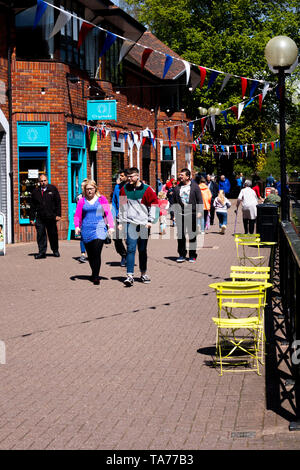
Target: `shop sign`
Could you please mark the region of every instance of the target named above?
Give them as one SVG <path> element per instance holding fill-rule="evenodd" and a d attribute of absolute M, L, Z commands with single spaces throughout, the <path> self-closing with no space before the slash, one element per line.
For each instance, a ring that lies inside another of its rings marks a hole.
<path fill-rule="evenodd" d="M 5 233 L 6 228 L 5 225 L 5 214 L 1 212 L 0 213 L 0 256 L 3 255 L 5 255 L 5 248 L 6 244 Z"/>
<path fill-rule="evenodd" d="M 87 121 L 94 121 L 103 120 L 101 121 L 110 120 L 117 120 L 117 107 L 116 100 L 88 100 L 87 103 Z"/>
<path fill-rule="evenodd" d="M 39 170 L 37 169 L 28 169 L 28 179 L 38 179 L 39 177 Z"/>
<path fill-rule="evenodd" d="M 68 123 L 67 126 L 67 145 L 70 147 L 77 147 L 84 148 L 85 146 L 84 137 L 84 133 L 83 129 L 81 125 L 72 124 Z"/>

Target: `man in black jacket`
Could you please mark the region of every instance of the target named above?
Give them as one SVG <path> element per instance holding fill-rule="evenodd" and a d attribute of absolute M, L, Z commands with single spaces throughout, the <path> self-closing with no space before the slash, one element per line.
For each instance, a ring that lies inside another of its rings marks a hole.
<path fill-rule="evenodd" d="M 210 190 L 212 195 L 210 213 L 210 225 L 213 225 L 214 223 L 215 208 L 213 204 L 213 203 L 215 199 L 218 195 L 219 187 L 217 183 L 212 178 L 210 174 L 207 174 L 206 179 L 208 187 Z"/>
<path fill-rule="evenodd" d="M 177 258 L 177 262 L 184 262 L 186 257 L 187 250 L 186 245 L 186 233 L 188 233 L 189 239 L 189 261 L 193 263 L 196 261 L 197 255 L 197 220 L 201 215 L 201 208 L 203 211 L 203 202 L 200 187 L 194 180 L 191 180 L 191 174 L 189 169 L 185 168 L 181 170 L 178 179 L 179 183 L 174 190 L 174 210 L 176 215 L 177 235 L 178 251 L 179 257 Z"/>
<path fill-rule="evenodd" d="M 58 242 L 57 221 L 59 221 L 61 217 L 61 199 L 58 191 L 56 187 L 48 183 L 47 175 L 41 174 L 39 179 L 40 185 L 39 187 L 33 190 L 31 198 L 30 223 L 31 225 L 35 224 L 37 232 L 37 240 L 39 251 L 39 253 L 35 255 L 35 259 L 41 259 L 46 257 L 47 245 L 47 233 L 49 240 L 50 246 L 56 258 L 60 256 L 58 249 Z"/>

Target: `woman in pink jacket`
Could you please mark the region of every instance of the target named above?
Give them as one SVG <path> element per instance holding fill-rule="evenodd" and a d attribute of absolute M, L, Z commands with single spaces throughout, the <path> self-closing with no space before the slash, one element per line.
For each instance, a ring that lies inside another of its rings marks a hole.
<path fill-rule="evenodd" d="M 112 214 L 107 200 L 104 196 L 100 196 L 97 190 L 96 181 L 87 179 L 83 184 L 83 197 L 78 201 L 74 217 L 75 235 L 80 234 L 85 245 L 89 263 L 92 271 L 91 281 L 96 285 L 100 284 L 99 276 L 101 264 L 101 254 L 104 242 L 107 236 L 108 231 L 110 235 L 114 230 L 114 223 Z"/>

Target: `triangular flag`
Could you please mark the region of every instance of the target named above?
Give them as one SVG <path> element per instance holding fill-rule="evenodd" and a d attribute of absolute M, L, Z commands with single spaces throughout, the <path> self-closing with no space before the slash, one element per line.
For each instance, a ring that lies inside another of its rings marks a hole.
<path fill-rule="evenodd" d="M 202 117 L 200 123 L 201 121 L 201 125 L 202 131 L 204 130 L 205 122 L 207 118 L 206 117 Z"/>
<path fill-rule="evenodd" d="M 179 151 L 180 149 L 180 143 L 178 142 L 176 142 L 178 149 Z"/>
<path fill-rule="evenodd" d="M 95 131 L 91 129 L 89 129 L 90 146 L 90 150 L 93 151 L 97 151 L 97 132 L 93 132 Z"/>
<path fill-rule="evenodd" d="M 225 153 L 225 149 L 224 145 L 221 145 L 221 148 L 224 153 Z"/>
<path fill-rule="evenodd" d="M 240 148 L 242 152 L 244 151 L 243 146 L 244 145 L 240 145 Z"/>
<path fill-rule="evenodd" d="M 214 132 L 215 130 L 215 115 L 211 115 L 210 117 L 210 121 L 212 125 L 213 129 Z"/>
<path fill-rule="evenodd" d="M 119 140 L 120 130 L 118 130 L 116 131 L 115 132 L 117 142 Z"/>
<path fill-rule="evenodd" d="M 263 96 L 261 93 L 259 96 L 259 109 L 261 112 L 262 106 Z"/>
<path fill-rule="evenodd" d="M 143 147 L 147 139 L 147 137 L 143 137 L 142 141 L 142 145 Z"/>
<path fill-rule="evenodd" d="M 168 143 L 170 150 L 171 148 L 171 141 L 169 141 Z"/>
<path fill-rule="evenodd" d="M 163 78 L 164 79 L 171 65 L 172 65 L 173 59 L 170 55 L 166 54 L 166 58 L 164 67 Z"/>
<path fill-rule="evenodd" d="M 146 63 L 149 57 L 153 51 L 153 49 L 149 48 L 145 48 L 142 55 L 141 66 L 141 70 L 143 70 Z"/>
<path fill-rule="evenodd" d="M 233 146 L 234 148 L 235 153 L 237 153 L 237 149 L 236 145 Z"/>
<path fill-rule="evenodd" d="M 237 119 L 238 119 L 238 110 L 237 106 L 232 106 L 230 109 L 233 111 Z"/>
<path fill-rule="evenodd" d="M 124 139 L 126 143 L 128 137 L 128 133 L 125 132 L 124 135 Z"/>
<path fill-rule="evenodd" d="M 169 142 L 171 139 L 171 130 L 169 126 L 167 129 L 168 137 Z"/>
<path fill-rule="evenodd" d="M 251 99 L 259 83 L 257 80 L 253 80 L 250 90 L 250 97 Z"/>
<path fill-rule="evenodd" d="M 110 32 L 107 32 L 106 34 L 106 38 L 102 49 L 100 53 L 99 57 L 102 57 L 112 45 L 115 41 L 116 41 L 117 37 L 116 35 Z"/>
<path fill-rule="evenodd" d="M 223 111 L 221 111 L 221 113 L 224 117 L 227 127 L 228 126 L 227 111 L 225 110 Z"/>
<path fill-rule="evenodd" d="M 244 108 L 245 103 L 243 102 L 241 103 L 239 103 L 238 106 L 238 115 L 237 119 L 239 120 Z"/>
<path fill-rule="evenodd" d="M 196 146 L 193 142 L 192 146 L 194 151 L 196 152 Z"/>
<path fill-rule="evenodd" d="M 122 61 L 125 56 L 133 46 L 135 43 L 133 41 L 129 40 L 124 40 L 120 51 L 118 65 Z"/>
<path fill-rule="evenodd" d="M 89 32 L 93 29 L 94 25 L 84 22 L 83 22 L 80 29 L 78 40 L 77 49 L 79 49 L 84 41 Z"/>
<path fill-rule="evenodd" d="M 178 127 L 178 126 L 175 126 L 174 129 L 174 139 L 175 141 L 177 137 Z"/>
<path fill-rule="evenodd" d="M 214 71 L 213 71 L 210 76 L 209 82 L 207 87 L 207 91 L 210 88 L 218 76 L 220 72 Z"/>
<path fill-rule="evenodd" d="M 263 90 L 262 95 L 262 100 L 264 100 L 267 93 L 270 85 L 268 84 L 270 83 L 266 83 Z"/>
<path fill-rule="evenodd" d="M 69 12 L 65 11 L 61 11 L 58 17 L 55 25 L 49 37 L 49 39 L 51 38 L 61 30 L 71 18 L 71 14 Z"/>
<path fill-rule="evenodd" d="M 204 145 L 200 144 L 200 152 L 202 155 L 202 150 L 203 146 Z"/>
<path fill-rule="evenodd" d="M 248 81 L 247 83 L 247 78 L 241 77 L 242 94 L 242 97 L 244 97 L 246 93 L 247 85 Z"/>
<path fill-rule="evenodd" d="M 219 93 L 221 93 L 226 85 L 227 85 L 228 82 L 232 76 L 232 74 L 228 74 L 230 73 L 226 74 L 226 75 L 224 79 L 221 87 Z"/>
<path fill-rule="evenodd" d="M 185 61 L 183 61 L 184 67 L 185 65 L 186 75 L 186 84 L 188 85 L 190 77 L 190 71 L 191 67 L 189 62 Z"/>
<path fill-rule="evenodd" d="M 254 98 L 250 99 L 245 105 L 244 108 L 245 108 L 249 105 L 254 101 Z"/>
<path fill-rule="evenodd" d="M 193 131 L 194 123 L 192 122 L 190 122 L 189 125 L 189 130 L 191 137 L 193 133 Z"/>
<path fill-rule="evenodd" d="M 200 66 L 199 68 L 200 72 L 200 78 L 201 76 L 200 83 L 200 89 L 202 88 L 205 80 L 206 74 L 206 68 Z"/>
<path fill-rule="evenodd" d="M 48 5 L 42 0 L 37 0 L 36 12 L 34 22 L 33 28 L 34 30 L 37 26 L 42 17 L 46 10 Z"/>

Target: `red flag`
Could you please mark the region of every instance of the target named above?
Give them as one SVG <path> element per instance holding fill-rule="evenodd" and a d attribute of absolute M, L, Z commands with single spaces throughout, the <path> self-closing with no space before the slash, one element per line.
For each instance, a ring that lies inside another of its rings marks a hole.
<path fill-rule="evenodd" d="M 273 152 L 274 149 L 274 142 L 271 142 L 271 146 Z"/>
<path fill-rule="evenodd" d="M 215 144 L 213 147 L 214 147 L 215 152 L 217 152 L 217 148 Z"/>
<path fill-rule="evenodd" d="M 261 112 L 262 106 L 263 96 L 261 93 L 259 96 L 259 109 Z"/>
<path fill-rule="evenodd" d="M 196 146 L 193 142 L 192 146 L 194 151 L 196 152 Z"/>
<path fill-rule="evenodd" d="M 203 132 L 204 128 L 206 117 L 202 117 L 204 118 L 201 118 L 201 124 L 202 130 Z"/>
<path fill-rule="evenodd" d="M 104 139 L 106 137 L 106 133 L 105 129 L 102 129 L 102 135 Z"/>
<path fill-rule="evenodd" d="M 141 69 L 143 70 L 146 63 L 150 55 L 153 51 L 153 49 L 149 48 L 145 48 L 145 49 L 142 56 L 141 65 Z"/>
<path fill-rule="evenodd" d="M 157 129 L 155 129 L 153 133 L 154 137 L 154 139 L 157 139 Z"/>
<path fill-rule="evenodd" d="M 119 140 L 120 130 L 116 131 L 116 136 L 117 142 Z"/>
<path fill-rule="evenodd" d="M 145 143 L 147 138 L 145 137 L 143 137 L 142 144 L 143 147 Z"/>
<path fill-rule="evenodd" d="M 247 86 L 247 78 L 241 77 L 242 91 L 242 97 L 244 97 L 246 92 Z"/>
<path fill-rule="evenodd" d="M 255 146 L 256 145 L 252 144 L 252 149 L 253 153 L 255 150 Z"/>
<path fill-rule="evenodd" d="M 80 30 L 79 35 L 77 47 L 78 50 L 84 41 L 87 35 L 91 30 L 94 26 L 88 23 L 84 22 L 83 22 Z"/>
<path fill-rule="evenodd" d="M 237 153 L 237 148 L 235 144 L 234 147 L 235 153 Z"/>
<path fill-rule="evenodd" d="M 171 141 L 169 141 L 169 144 L 168 142 L 169 145 L 170 150 L 171 148 Z"/>
<path fill-rule="evenodd" d="M 178 128 L 178 126 L 175 126 L 174 129 L 174 140 L 176 140 Z"/>
<path fill-rule="evenodd" d="M 202 88 L 205 80 L 206 74 L 206 68 L 199 66 L 200 74 L 201 78 L 200 85 L 200 89 Z"/>
<path fill-rule="evenodd" d="M 232 106 L 231 109 L 234 113 L 236 117 L 237 119 L 238 117 L 238 110 L 237 106 Z"/>

